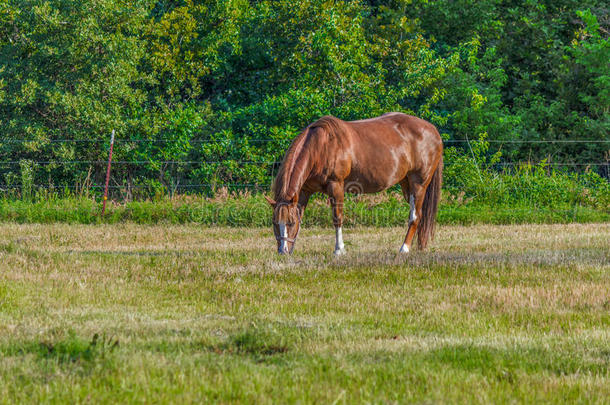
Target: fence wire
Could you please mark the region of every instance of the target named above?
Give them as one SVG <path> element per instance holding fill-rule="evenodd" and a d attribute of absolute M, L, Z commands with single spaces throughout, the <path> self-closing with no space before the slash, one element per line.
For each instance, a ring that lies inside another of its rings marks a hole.
<path fill-rule="evenodd" d="M 210 165 L 215 164 L 255 164 L 278 165 L 282 163 L 281 161 L 241 161 L 228 159 L 221 161 L 116 161 L 112 160 L 112 165 L 170 165 L 168 164 L 179 165 L 206 164 Z M 573 162 L 539 162 L 539 163 L 523 161 L 524 162 L 504 162 L 490 163 L 489 166 L 536 166 L 540 165 L 547 166 L 600 166 L 609 165 L 610 162 L 591 162 L 585 163 Z M 87 160 L 79 161 L 45 161 L 27 160 L 27 162 L 39 165 L 70 165 L 87 164 L 92 165 L 103 164 L 107 164 L 108 160 L 101 160 L 91 161 Z M 7 161 L 5 162 L 0 162 L 0 165 L 20 165 L 24 161 Z M 453 164 L 463 164 L 460 162 L 445 162 L 444 166 L 449 166 Z"/>
<path fill-rule="evenodd" d="M 442 141 L 445 143 L 457 143 L 480 142 L 496 143 L 519 144 L 519 143 L 528 144 L 561 143 L 577 144 L 592 143 L 610 143 L 610 140 L 591 139 L 585 140 L 525 140 L 521 139 L 513 140 L 489 139 L 482 140 L 470 139 L 451 139 Z M 108 143 L 108 139 L 18 139 L 6 138 L 0 140 L 0 144 L 5 143 Z M 269 143 L 274 142 L 283 143 L 290 142 L 290 140 L 284 139 L 254 139 L 243 138 L 239 139 L 222 139 L 214 140 L 210 139 L 200 140 L 190 140 L 185 142 L 191 144 L 220 143 Z M 116 138 L 114 143 L 170 143 L 177 141 L 173 139 L 126 139 Z"/>
<path fill-rule="evenodd" d="M 148 170 L 156 170 L 160 166 L 170 166 L 179 167 L 200 165 L 205 166 L 260 165 L 267 169 L 275 168 L 283 162 L 274 160 L 226 160 L 167 160 L 163 161 L 141 160 L 124 160 L 112 161 L 112 167 L 120 166 L 127 171 L 129 167 L 140 166 Z M 593 162 L 532 162 L 528 161 L 500 162 L 485 164 L 487 168 L 533 167 L 556 168 L 581 168 L 596 167 L 605 172 L 607 176 L 610 171 L 610 160 Z M 495 144 L 589 144 L 604 148 L 606 144 L 610 147 L 610 139 L 583 139 L 573 140 L 533 139 L 528 140 L 522 139 L 511 140 L 493 139 L 478 140 L 460 139 L 443 140 L 443 143 L 450 144 L 485 142 Z M 93 166 L 106 165 L 108 160 L 33 160 L 26 159 L 0 161 L 0 167 L 5 167 L 10 171 L 14 171 L 13 167 L 21 165 L 25 161 L 32 165 L 33 170 L 46 166 L 54 166 L 59 167 L 86 165 Z M 269 189 L 272 184 L 228 182 L 190 184 L 186 178 L 181 180 L 187 180 L 186 184 L 174 184 L 165 187 L 173 190 L 204 189 L 212 190 L 224 187 L 230 189 Z M 99 144 L 108 144 L 108 139 L 25 139 L 5 138 L 0 140 L 0 144 L 51 143 Z M 188 144 L 218 144 L 223 145 L 257 143 L 272 143 L 287 144 L 291 140 L 283 139 L 249 139 L 244 138 L 217 140 L 209 139 L 189 140 Z M 30 187 L 37 189 L 59 190 L 68 189 L 82 190 L 89 189 L 93 190 L 102 189 L 105 185 L 94 182 L 80 185 L 53 185 L 50 180 L 48 184 L 31 184 Z M 139 144 L 172 143 L 177 141 L 173 139 L 127 139 L 115 138 L 115 144 L 124 144 L 135 143 Z M 110 190 L 151 189 L 151 185 L 131 184 L 119 184 L 116 180 L 114 184 L 109 186 Z M 0 191 L 23 189 L 22 185 L 0 185 Z M 454 164 L 463 165 L 463 162 L 445 162 L 445 166 L 449 167 Z"/>

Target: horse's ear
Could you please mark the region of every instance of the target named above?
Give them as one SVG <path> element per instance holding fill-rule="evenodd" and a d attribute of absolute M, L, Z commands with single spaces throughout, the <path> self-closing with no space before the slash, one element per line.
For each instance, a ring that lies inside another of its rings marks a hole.
<path fill-rule="evenodd" d="M 273 207 L 275 207 L 277 203 L 275 203 L 277 202 L 266 195 L 264 195 L 265 198 L 269 204 Z"/>

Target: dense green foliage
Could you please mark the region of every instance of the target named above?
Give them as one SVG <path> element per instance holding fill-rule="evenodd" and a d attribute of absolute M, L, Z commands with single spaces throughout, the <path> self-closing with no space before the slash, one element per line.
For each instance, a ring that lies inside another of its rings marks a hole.
<path fill-rule="evenodd" d="M 110 130 L 118 131 L 112 182 L 116 197 L 137 197 L 177 191 L 210 191 L 225 183 L 240 188 L 251 184 L 265 190 L 290 140 L 307 124 L 328 113 L 347 120 L 373 116 L 392 110 L 409 112 L 434 122 L 455 149 L 447 151 L 447 185 L 474 181 L 458 169 L 474 156 L 469 145 L 459 140 L 487 138 L 494 141 L 482 153 L 498 172 L 498 162 L 539 161 L 586 164 L 603 162 L 608 158 L 610 121 L 608 13 L 604 2 L 595 0 L 528 1 L 472 0 L 303 1 L 193 0 L 180 1 L 54 0 L 6 0 L 0 4 L 0 190 L 18 187 L 27 198 L 38 186 L 85 189 L 102 183 Z M 595 143 L 514 143 L 523 140 L 576 141 L 593 139 Z M 607 175 L 607 166 L 592 166 L 596 172 Z"/>

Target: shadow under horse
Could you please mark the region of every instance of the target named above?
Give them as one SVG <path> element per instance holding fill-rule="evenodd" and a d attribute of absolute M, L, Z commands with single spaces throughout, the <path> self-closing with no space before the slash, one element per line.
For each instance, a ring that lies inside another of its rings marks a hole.
<path fill-rule="evenodd" d="M 335 254 L 339 255 L 345 253 L 342 233 L 344 192 L 359 194 L 379 192 L 399 183 L 404 196 L 410 203 L 410 213 L 407 233 L 399 252 L 408 253 L 416 233 L 419 248 L 424 249 L 433 235 L 442 182 L 443 158 L 443 144 L 439 132 L 431 123 L 416 117 L 393 111 L 376 118 L 347 122 L 331 116 L 326 116 L 311 124 L 294 139 L 285 156 L 273 186 L 274 199 L 266 197 L 273 208 L 273 227 L 279 254 L 292 253 L 306 206 L 312 194 L 316 192 L 327 194 L 331 203 L 336 234 Z"/>

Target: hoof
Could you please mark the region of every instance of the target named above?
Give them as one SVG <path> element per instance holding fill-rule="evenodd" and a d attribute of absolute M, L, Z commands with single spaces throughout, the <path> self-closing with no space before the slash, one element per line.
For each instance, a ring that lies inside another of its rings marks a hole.
<path fill-rule="evenodd" d="M 334 255 L 336 256 L 340 256 L 345 254 L 346 253 L 345 249 L 337 249 L 334 251 Z"/>
<path fill-rule="evenodd" d="M 409 247 L 404 244 L 400 247 L 399 253 L 403 253 L 404 254 L 409 253 Z"/>

